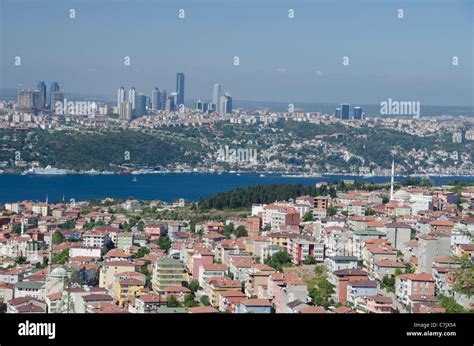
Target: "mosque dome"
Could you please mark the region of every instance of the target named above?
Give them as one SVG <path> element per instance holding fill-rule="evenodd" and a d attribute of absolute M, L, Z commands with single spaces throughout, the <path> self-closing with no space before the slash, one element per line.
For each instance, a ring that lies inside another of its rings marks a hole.
<path fill-rule="evenodd" d="M 399 190 L 393 194 L 393 199 L 402 201 L 406 201 L 410 200 L 410 195 L 407 191 L 403 190 Z"/>
<path fill-rule="evenodd" d="M 61 268 L 56 268 L 52 270 L 50 274 L 50 277 L 55 278 L 63 278 L 67 277 L 67 271 L 65 269 Z"/>

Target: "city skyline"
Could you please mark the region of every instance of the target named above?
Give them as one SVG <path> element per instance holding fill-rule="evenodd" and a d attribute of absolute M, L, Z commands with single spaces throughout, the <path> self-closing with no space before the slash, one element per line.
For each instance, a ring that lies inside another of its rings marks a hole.
<path fill-rule="evenodd" d="M 3 23 L 0 88 L 17 88 L 31 80 L 43 80 L 46 75 L 64 85 L 75 85 L 69 90 L 79 93 L 113 96 L 118 84 L 134 85 L 147 93 L 158 85 L 174 85 L 177 70 L 187 75 L 186 100 L 203 98 L 203 92 L 216 82 L 228 86 L 238 100 L 267 101 L 322 102 L 376 104 L 388 98 L 419 101 L 423 104 L 472 106 L 472 52 L 467 42 L 471 42 L 469 13 L 473 5 L 467 1 L 457 1 L 450 7 L 446 1 L 434 1 L 436 6 L 428 7 L 424 1 L 400 4 L 390 1 L 362 12 L 358 18 L 351 18 L 355 5 L 345 1 L 329 4 L 322 2 L 279 2 L 270 9 L 264 0 L 249 7 L 246 1 L 237 2 L 225 7 L 213 1 L 205 1 L 195 4 L 186 1 L 176 5 L 166 2 L 156 4 L 120 2 L 108 12 L 108 6 L 92 6 L 91 1 L 71 2 L 71 6 L 53 6 L 56 2 L 7 1 L 2 2 L 1 13 L 11 13 L 8 17 L 2 14 Z M 167 49 L 151 44 L 149 32 L 172 31 L 173 40 L 164 40 Z M 54 34 L 57 39 L 39 46 L 30 36 L 33 25 L 38 35 L 49 37 Z M 205 37 L 216 36 L 217 48 L 204 49 Z M 404 7 L 404 18 L 397 18 L 397 7 Z M 178 12 L 181 7 L 186 11 L 185 19 L 179 19 Z M 77 11 L 74 20 L 68 17 L 70 7 Z M 288 8 L 294 8 L 294 19 L 288 19 Z M 13 64 L 16 55 L 22 58 L 20 67 Z M 54 25 L 65 25 L 62 32 L 54 31 Z M 124 66 L 123 58 L 130 57 L 130 66 Z M 454 56 L 458 57 L 458 65 L 453 67 L 452 60 Z M 349 65 L 343 65 L 343 56 L 349 57 Z M 330 25 L 336 15 L 338 19 L 338 26 Z M 213 17 L 212 25 L 203 19 Z M 244 18 L 247 24 L 244 29 L 240 24 Z M 21 9 L 21 19 L 14 15 Z M 85 47 L 79 55 L 77 47 Z M 40 20 L 48 15 L 48 22 Z M 100 27 L 97 20 L 102 14 Z M 98 30 L 107 25 L 108 30 Z M 239 65 L 234 65 L 237 56 Z"/>

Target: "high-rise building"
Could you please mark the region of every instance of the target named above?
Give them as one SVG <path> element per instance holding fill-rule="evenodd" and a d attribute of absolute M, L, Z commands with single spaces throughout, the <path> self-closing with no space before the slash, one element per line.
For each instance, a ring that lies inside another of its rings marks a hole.
<path fill-rule="evenodd" d="M 218 112 L 221 114 L 231 114 L 232 112 L 232 96 L 231 98 L 230 94 L 226 93 L 226 94 L 220 97 L 219 108 L 220 111 Z"/>
<path fill-rule="evenodd" d="M 125 100 L 125 91 L 124 87 L 120 87 L 117 92 L 117 107 L 119 110 L 121 105 Z"/>
<path fill-rule="evenodd" d="M 18 91 L 18 107 L 21 108 L 30 109 L 30 111 L 33 107 L 33 91 L 29 90 L 25 90 L 23 89 Z"/>
<path fill-rule="evenodd" d="M 159 109 L 161 110 L 165 110 L 166 108 L 167 95 L 167 91 L 165 90 L 160 90 L 159 93 Z"/>
<path fill-rule="evenodd" d="M 216 83 L 214 86 L 212 100 L 212 102 L 215 106 L 215 111 L 217 112 L 221 111 L 219 110 L 219 106 L 221 95 L 221 88 L 220 84 Z"/>
<path fill-rule="evenodd" d="M 132 113 L 131 104 L 129 101 L 122 101 L 119 108 L 119 119 L 121 120 L 130 121 L 132 117 Z"/>
<path fill-rule="evenodd" d="M 135 106 L 136 98 L 136 91 L 134 87 L 132 87 L 129 91 L 128 97 L 128 101 L 131 103 L 132 111 L 132 113 L 135 109 L 136 105 Z"/>
<path fill-rule="evenodd" d="M 151 109 L 155 111 L 159 110 L 160 108 L 160 92 L 158 88 L 156 88 L 152 90 L 151 103 Z"/>
<path fill-rule="evenodd" d="M 335 117 L 338 119 L 342 118 L 341 117 L 341 108 L 336 108 L 335 113 Z"/>
<path fill-rule="evenodd" d="M 46 85 L 44 81 L 39 81 L 37 87 L 37 88 L 41 93 L 42 97 L 42 101 L 43 107 L 44 109 L 46 107 L 47 95 L 47 89 Z"/>
<path fill-rule="evenodd" d="M 34 92 L 33 90 L 33 107 L 36 111 L 44 109 L 45 105 L 43 101 L 43 92 L 39 90 L 35 90 Z"/>
<path fill-rule="evenodd" d="M 202 112 L 207 112 L 209 108 L 209 104 L 201 100 L 197 100 L 195 104 L 195 109 Z"/>
<path fill-rule="evenodd" d="M 50 88 L 49 108 L 52 109 L 54 108 L 52 98 L 53 93 L 61 91 L 60 90 L 60 86 L 58 82 L 52 82 Z"/>
<path fill-rule="evenodd" d="M 177 73 L 176 88 L 177 96 L 177 101 L 176 106 L 179 107 L 179 105 L 184 104 L 185 100 L 185 77 L 184 73 Z"/>
<path fill-rule="evenodd" d="M 50 107 L 54 114 L 56 109 L 56 108 L 60 106 L 58 102 L 60 102 L 62 106 L 62 104 L 64 100 L 64 97 L 63 92 L 59 91 L 57 91 L 51 93 L 51 107 Z"/>
<path fill-rule="evenodd" d="M 146 114 L 146 95 L 142 94 L 137 94 L 135 100 L 135 108 L 134 117 L 138 117 L 142 116 Z"/>
<path fill-rule="evenodd" d="M 363 116 L 362 109 L 361 107 L 354 107 L 353 114 L 353 119 L 356 120 L 362 120 Z"/>
<path fill-rule="evenodd" d="M 341 104 L 341 119 L 344 120 L 349 120 L 350 116 L 349 111 L 350 113 L 350 105 L 348 104 Z"/>

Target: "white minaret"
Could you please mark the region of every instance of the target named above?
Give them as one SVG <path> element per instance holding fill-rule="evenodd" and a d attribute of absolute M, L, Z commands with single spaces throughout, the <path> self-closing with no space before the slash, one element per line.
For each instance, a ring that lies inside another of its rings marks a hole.
<path fill-rule="evenodd" d="M 391 178 L 390 197 L 390 200 L 394 199 L 393 198 L 394 182 L 394 160 L 392 160 Z"/>
<path fill-rule="evenodd" d="M 24 234 L 24 221 L 22 218 L 21 223 L 21 235 L 23 238 Z"/>

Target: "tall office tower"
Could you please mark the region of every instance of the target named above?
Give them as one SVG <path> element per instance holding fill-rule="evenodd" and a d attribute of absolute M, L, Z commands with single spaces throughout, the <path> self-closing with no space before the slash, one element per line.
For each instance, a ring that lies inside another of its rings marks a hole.
<path fill-rule="evenodd" d="M 47 107 L 46 106 L 47 96 L 47 89 L 46 85 L 44 81 L 39 81 L 37 87 L 37 89 L 41 92 L 42 98 L 42 104 L 44 105 L 43 108 Z"/>
<path fill-rule="evenodd" d="M 195 109 L 201 111 L 202 111 L 202 110 L 203 101 L 199 100 L 198 99 L 195 103 Z"/>
<path fill-rule="evenodd" d="M 152 90 L 151 103 L 151 109 L 155 111 L 159 110 L 160 108 L 160 100 L 159 96 L 160 92 L 158 88 L 156 88 Z"/>
<path fill-rule="evenodd" d="M 119 119 L 121 120 L 130 121 L 132 117 L 132 113 L 131 104 L 129 101 L 122 101 L 119 108 Z"/>
<path fill-rule="evenodd" d="M 19 108 L 32 109 L 33 107 L 33 91 L 29 90 L 25 90 L 23 89 L 18 91 L 18 106 Z"/>
<path fill-rule="evenodd" d="M 224 115 L 227 114 L 231 114 L 232 112 L 232 97 L 229 95 L 231 94 L 226 93 L 226 94 L 220 97 L 219 108 L 220 109 L 219 113 Z"/>
<path fill-rule="evenodd" d="M 362 108 L 360 107 L 354 107 L 353 115 L 353 119 L 356 120 L 362 120 Z"/>
<path fill-rule="evenodd" d="M 337 119 L 340 119 L 341 117 L 341 108 L 337 108 L 336 107 L 335 112 L 334 114 Z"/>
<path fill-rule="evenodd" d="M 58 92 L 60 91 L 60 87 L 58 82 L 52 82 L 50 88 L 49 108 L 51 109 L 55 108 L 52 105 L 52 96 L 54 92 Z"/>
<path fill-rule="evenodd" d="M 142 116 L 146 114 L 146 95 L 142 94 L 138 94 L 137 96 L 136 94 L 136 99 L 135 108 L 134 117 L 138 117 Z"/>
<path fill-rule="evenodd" d="M 220 84 L 216 83 L 214 86 L 212 100 L 212 102 L 215 106 L 215 111 L 218 112 L 219 112 L 219 106 L 221 95 L 221 88 Z"/>
<path fill-rule="evenodd" d="M 171 100 L 171 108 L 173 109 L 169 111 L 178 111 L 180 106 L 180 103 L 178 103 L 179 93 L 175 92 L 172 92 L 168 98 Z"/>
<path fill-rule="evenodd" d="M 167 95 L 167 91 L 165 90 L 160 90 L 159 93 L 159 109 L 161 110 L 165 110 L 166 108 Z"/>
<path fill-rule="evenodd" d="M 165 106 L 165 110 L 169 112 L 175 111 L 174 110 L 174 101 L 172 97 L 170 96 L 166 99 Z"/>
<path fill-rule="evenodd" d="M 39 90 L 35 90 L 34 92 L 33 90 L 33 106 L 34 110 L 38 111 L 44 109 L 43 94 L 43 92 Z"/>
<path fill-rule="evenodd" d="M 134 87 L 132 87 L 129 91 L 128 97 L 128 101 L 131 103 L 132 111 L 132 113 L 135 109 L 136 105 L 135 106 L 136 95 L 136 91 Z"/>
<path fill-rule="evenodd" d="M 231 95 L 228 93 L 225 94 L 226 98 L 226 110 L 225 114 L 232 114 L 233 108 L 233 101 Z"/>
<path fill-rule="evenodd" d="M 123 101 L 125 101 L 125 90 L 123 86 L 119 88 L 117 92 L 117 108 L 120 109 L 120 107 Z"/>
<path fill-rule="evenodd" d="M 348 120 L 350 117 L 349 113 L 350 111 L 350 105 L 348 104 L 341 104 L 341 119 L 344 120 Z"/>
<path fill-rule="evenodd" d="M 179 106 L 179 105 L 184 104 L 185 98 L 185 77 L 184 73 L 177 73 L 176 87 L 176 91 L 178 95 L 176 106 L 180 107 Z"/>
<path fill-rule="evenodd" d="M 52 111 L 52 113 L 56 113 L 56 108 L 63 104 L 64 100 L 64 97 L 62 92 L 61 91 L 51 92 L 51 104 L 50 108 Z M 60 102 L 60 104 L 56 104 L 59 102 Z"/>

